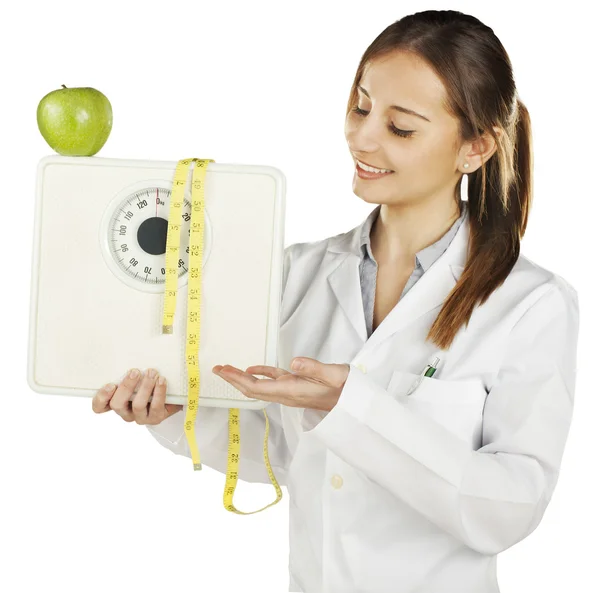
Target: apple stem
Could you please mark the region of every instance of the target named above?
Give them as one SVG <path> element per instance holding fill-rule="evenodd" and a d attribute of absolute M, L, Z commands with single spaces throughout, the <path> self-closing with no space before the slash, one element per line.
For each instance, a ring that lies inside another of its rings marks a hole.
<path fill-rule="evenodd" d="M 67 88 L 63 83 L 61 86 L 66 89 Z"/>

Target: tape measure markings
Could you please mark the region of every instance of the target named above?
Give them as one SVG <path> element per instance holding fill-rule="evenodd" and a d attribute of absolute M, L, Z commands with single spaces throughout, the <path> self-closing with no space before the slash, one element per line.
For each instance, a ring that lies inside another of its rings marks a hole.
<path fill-rule="evenodd" d="M 201 470 L 202 466 L 195 436 L 195 424 L 198 406 L 200 377 L 199 366 L 199 357 L 201 310 L 202 265 L 204 241 L 204 189 L 208 163 L 216 161 L 212 159 L 189 158 L 180 160 L 176 166 L 170 200 L 169 215 L 166 246 L 166 274 L 162 334 L 173 334 L 173 321 L 176 308 L 177 286 L 177 267 L 180 244 L 181 210 L 190 162 L 195 164 L 192 174 L 192 197 L 188 273 L 188 293 L 186 339 L 186 348 L 185 352 L 188 374 L 188 397 L 184 427 L 191 452 L 194 470 Z M 263 448 L 263 454 L 269 477 L 277 493 L 277 498 L 271 503 L 260 509 L 250 512 L 239 511 L 233 504 L 233 497 L 237 483 L 240 451 L 239 408 L 229 408 L 228 431 L 228 452 L 225 489 L 223 499 L 226 510 L 244 515 L 257 513 L 279 502 L 283 495 L 271 467 L 268 455 L 269 420 L 265 408 L 263 408 L 266 424 Z"/>

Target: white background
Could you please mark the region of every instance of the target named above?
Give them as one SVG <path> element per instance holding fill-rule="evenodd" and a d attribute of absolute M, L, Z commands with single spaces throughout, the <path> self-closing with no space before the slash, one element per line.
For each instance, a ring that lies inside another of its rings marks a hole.
<path fill-rule="evenodd" d="M 162 448 L 142 426 L 126 423 L 113 413 L 94 415 L 90 399 L 37 394 L 26 383 L 29 300 L 36 163 L 52 151 L 38 131 L 35 111 L 42 96 L 59 87 L 93 86 L 108 96 L 114 111 L 113 131 L 98 157 L 173 160 L 193 156 L 227 162 L 270 165 L 282 169 L 287 179 L 286 244 L 321 239 L 354 228 L 373 208 L 352 193 L 353 164 L 344 136 L 345 105 L 360 57 L 372 40 L 392 22 L 419 10 L 451 8 L 472 14 L 494 29 L 512 60 L 518 92 L 532 115 L 535 153 L 534 203 L 521 251 L 536 263 L 566 278 L 579 292 L 581 315 L 576 409 L 556 492 L 541 524 L 532 535 L 498 557 L 499 580 L 502 593 L 587 591 L 598 590 L 598 434 L 597 336 L 598 230 L 598 121 L 596 20 L 586 17 L 585 2 L 571 2 L 560 11 L 532 2 L 349 2 L 94 2 L 13 3 L 4 15 L 0 37 L 2 140 L 0 147 L 4 207 L 2 219 L 2 391 L 1 438 L 2 469 L 0 545 L 3 551 L 0 589 L 14 593 L 59 589 L 62 593 L 193 591 L 288 591 L 288 494 L 279 504 L 255 515 L 241 516 L 225 511 L 221 500 L 226 476 L 207 467 L 194 473 L 191 461 Z M 272 485 L 239 482 L 234 503 L 242 510 L 257 510 L 276 497 Z"/>

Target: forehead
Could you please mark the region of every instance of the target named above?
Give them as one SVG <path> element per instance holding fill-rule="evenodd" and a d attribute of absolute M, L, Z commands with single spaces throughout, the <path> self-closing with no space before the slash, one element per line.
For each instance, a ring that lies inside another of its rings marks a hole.
<path fill-rule="evenodd" d="M 368 63 L 358 84 L 367 90 L 371 98 L 384 105 L 400 105 L 421 113 L 433 121 L 441 121 L 449 117 L 443 103 L 446 96 L 444 85 L 435 72 L 423 61 L 412 54 L 397 52 Z"/>

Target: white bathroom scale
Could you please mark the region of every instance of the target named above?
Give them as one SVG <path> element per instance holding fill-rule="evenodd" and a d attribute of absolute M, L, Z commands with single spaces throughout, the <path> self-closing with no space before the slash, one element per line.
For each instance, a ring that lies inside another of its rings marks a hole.
<path fill-rule="evenodd" d="M 129 368 L 154 368 L 167 379 L 166 403 L 187 404 L 186 341 L 188 260 L 192 170 L 190 166 L 181 212 L 181 227 L 176 308 L 172 334 L 162 334 L 165 281 L 165 250 L 171 191 L 177 162 L 51 155 L 41 159 L 37 167 L 36 199 L 32 261 L 27 382 L 38 393 L 92 397 L 107 383 L 120 383 Z M 276 366 L 284 250 L 285 177 L 279 169 L 268 166 L 209 162 L 204 185 L 204 242 L 202 262 L 201 322 L 198 358 L 200 377 L 198 406 L 261 409 L 269 402 L 249 398 L 212 372 L 213 366 L 227 364 L 243 369 L 253 365 Z"/>

